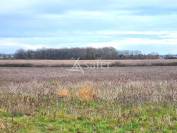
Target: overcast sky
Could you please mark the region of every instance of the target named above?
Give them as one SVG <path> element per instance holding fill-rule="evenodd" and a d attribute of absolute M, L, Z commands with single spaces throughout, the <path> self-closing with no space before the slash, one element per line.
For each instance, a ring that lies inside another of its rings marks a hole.
<path fill-rule="evenodd" d="M 89 47 L 87 46 L 95 47 L 112 46 L 120 50 L 140 50 L 145 53 L 156 52 L 161 53 L 159 54 L 177 53 L 177 0 L 0 0 L 0 53 L 12 53 L 19 48 L 30 49 L 44 48 L 79 47 Z"/>

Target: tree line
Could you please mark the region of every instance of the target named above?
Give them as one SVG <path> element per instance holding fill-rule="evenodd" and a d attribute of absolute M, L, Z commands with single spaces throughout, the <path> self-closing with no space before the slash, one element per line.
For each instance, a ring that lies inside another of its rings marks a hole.
<path fill-rule="evenodd" d="M 114 48 L 113 47 L 95 48 L 91 48 L 87 47 L 89 48 L 70 48 L 52 49 L 47 49 L 29 50 L 25 50 L 21 49 L 15 52 L 14 57 L 16 59 L 52 59 L 56 60 L 58 59 L 62 60 L 71 59 L 77 59 L 86 60 L 105 59 L 155 59 L 159 58 L 159 55 L 157 54 L 143 54 L 139 51 L 128 51 L 130 50 L 122 51 L 118 51 Z"/>
<path fill-rule="evenodd" d="M 13 59 L 15 57 L 11 54 L 0 54 L 0 59 Z"/>

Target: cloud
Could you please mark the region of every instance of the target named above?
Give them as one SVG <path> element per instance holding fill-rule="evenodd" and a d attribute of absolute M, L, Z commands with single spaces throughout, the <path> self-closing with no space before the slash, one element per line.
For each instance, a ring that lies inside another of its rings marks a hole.
<path fill-rule="evenodd" d="M 32 0 L 28 1 L 24 0 L 6 0 L 0 2 L 0 13 L 12 14 L 16 13 L 21 14 L 25 13 L 44 14 L 63 14 L 66 12 L 71 11 L 98 11 L 102 12 L 113 11 L 128 11 L 140 14 L 148 14 L 152 15 L 155 14 L 157 15 L 159 14 L 176 13 L 177 1 L 171 0 L 165 1 L 167 0 L 155 0 L 157 1 L 151 0 L 131 0 L 133 1 L 126 0 L 122 1 L 112 0 L 84 0 L 73 0 L 75 1 L 67 0 Z"/>
<path fill-rule="evenodd" d="M 25 49 L 38 49 L 39 48 L 46 47 L 46 46 L 38 44 L 38 45 L 31 44 L 23 42 L 19 41 L 21 40 L 16 41 L 18 40 L 8 39 L 4 39 L 0 40 L 0 47 L 12 47 L 16 49 L 22 48 Z"/>
<path fill-rule="evenodd" d="M 113 46 L 119 49 L 146 49 L 150 51 L 154 49 L 160 51 L 164 51 L 165 48 L 171 51 L 176 48 L 177 28 L 177 1 L 171 0 L 166 1 L 166 0 L 126 0 L 122 1 L 114 0 L 73 0 L 75 1 L 67 0 L 32 0 L 28 1 L 24 0 L 8 0 L 0 2 L 0 47 L 1 45 L 0 51 L 7 51 L 8 47 L 15 50 L 20 47 L 25 48 L 34 48 L 34 49 L 42 47 L 68 47 L 99 46 Z M 166 48 L 170 44 L 171 49 Z M 6 47 L 7 49 L 6 50 L 1 50 Z"/>
<path fill-rule="evenodd" d="M 114 47 L 119 50 L 138 50 L 143 52 L 144 53 L 159 52 L 157 53 L 163 54 L 167 54 L 171 53 L 172 54 L 176 54 L 177 52 L 177 38 L 171 39 L 164 39 L 160 40 L 154 39 L 155 40 L 150 39 L 136 38 L 127 38 L 125 39 L 112 41 L 110 42 L 101 42 L 89 43 L 85 45 L 97 48 L 103 47 L 110 46 Z"/>
<path fill-rule="evenodd" d="M 1 24 L 0 25 L 0 30 L 1 28 L 0 35 L 2 37 L 34 37 L 61 36 L 66 33 L 71 33 L 79 31 L 81 34 L 85 32 L 92 32 L 92 33 L 101 31 L 106 30 L 122 32 L 127 31 L 147 31 L 149 30 L 157 32 L 158 31 L 175 31 L 177 28 L 176 21 L 177 23 L 177 15 L 165 15 L 157 17 L 158 16 L 149 16 L 127 15 L 123 15 L 116 12 L 110 12 L 88 11 L 75 11 L 71 12 L 69 11 L 62 15 L 55 14 L 29 15 L 28 16 L 24 15 L 12 15 L 6 16 L 0 15 Z"/>
<path fill-rule="evenodd" d="M 65 47 L 69 48 L 72 47 L 96 47 L 96 48 L 112 46 L 119 50 L 139 50 L 148 53 L 153 52 L 151 51 L 158 52 L 164 54 L 173 53 L 177 52 L 177 32 L 162 31 L 158 32 L 152 31 L 124 31 L 120 32 L 114 31 L 104 31 L 100 32 L 96 32 L 94 33 L 88 32 L 82 33 L 78 32 L 74 33 L 74 36 L 73 36 L 68 39 L 65 38 L 66 34 L 61 37 L 45 37 L 13 38 L 1 38 L 0 40 L 0 44 L 1 48 L 6 47 L 10 47 L 14 49 L 13 52 L 16 50 L 20 48 L 28 49 L 49 48 L 60 48 Z M 159 36 L 153 38 L 150 36 Z M 113 36 L 117 36 L 117 38 L 115 37 L 111 37 Z M 134 37 L 131 36 L 133 35 Z M 2 51 L 1 49 L 0 52 Z"/>
<path fill-rule="evenodd" d="M 0 14 L 10 14 L 21 13 L 25 13 L 29 12 L 28 10 L 32 8 L 33 8 L 33 7 L 36 3 L 37 5 L 36 0 L 32 0 L 28 1 L 24 0 L 3 0 L 5 1 L 1 1 L 0 4 Z"/>

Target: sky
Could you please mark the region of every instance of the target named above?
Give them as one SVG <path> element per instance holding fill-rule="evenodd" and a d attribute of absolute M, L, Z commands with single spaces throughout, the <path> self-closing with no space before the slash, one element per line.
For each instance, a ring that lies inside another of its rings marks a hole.
<path fill-rule="evenodd" d="M 104 47 L 114 47 L 119 50 L 139 50 L 145 53 L 157 52 L 160 54 L 177 54 L 177 0 L 4 0 L 0 0 L 0 53 L 14 53 L 16 50 L 21 48 L 26 49 L 53 48 L 87 47 L 93 47 L 97 48 Z"/>

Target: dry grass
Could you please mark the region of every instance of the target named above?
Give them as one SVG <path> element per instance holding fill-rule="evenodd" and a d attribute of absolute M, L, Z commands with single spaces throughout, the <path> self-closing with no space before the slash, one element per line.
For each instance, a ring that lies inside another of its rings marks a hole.
<path fill-rule="evenodd" d="M 75 60 L 0 60 L 0 66 L 7 67 L 72 67 L 75 62 Z M 168 60 L 162 59 L 153 59 L 149 60 L 101 60 L 102 65 L 106 67 L 109 66 L 177 66 L 177 60 L 175 59 Z M 98 60 L 80 60 L 79 62 L 81 66 L 85 67 L 90 66 L 97 66 Z"/>
<path fill-rule="evenodd" d="M 45 67 L 52 67 L 50 66 L 57 67 L 72 67 L 75 62 L 75 60 L 0 60 L 0 66 L 24 66 L 28 67 L 33 66 L 40 67 L 44 66 L 43 67 L 47 66 Z M 81 60 L 79 61 L 80 65 L 82 65 L 83 66 L 88 64 L 89 65 L 96 65 L 97 63 L 97 61 L 95 60 Z M 104 60 L 102 61 L 103 65 L 108 64 L 106 63 L 110 64 L 116 61 L 110 60 Z"/>
<path fill-rule="evenodd" d="M 15 133 L 21 129 L 28 129 L 28 133 L 33 127 L 28 127 L 30 124 L 37 127 L 42 127 L 41 132 L 43 132 L 44 125 L 48 123 L 46 131 L 53 130 L 60 132 L 63 130 L 54 129 L 60 125 L 66 128 L 68 133 L 77 124 L 81 129 L 87 124 L 92 123 L 94 132 L 94 125 L 102 125 L 97 127 L 97 131 L 102 132 L 110 132 L 113 130 L 124 127 L 127 132 L 130 123 L 131 130 L 128 131 L 140 132 L 140 130 L 132 130 L 138 125 L 143 130 L 155 132 L 158 131 L 162 132 L 161 128 L 164 127 L 171 131 L 175 131 L 176 118 L 177 88 L 177 69 L 173 66 L 159 66 L 157 67 L 125 67 L 119 68 L 115 67 L 107 69 L 84 69 L 85 74 L 77 72 L 68 71 L 68 68 L 0 68 L 0 107 L 3 111 L 0 110 L 0 115 L 5 121 L 0 122 L 0 128 L 8 129 L 8 132 Z M 146 130 L 152 127 L 152 122 L 156 129 Z M 56 123 L 55 127 L 48 125 L 55 124 Z M 142 123 L 148 126 L 141 126 Z M 122 110 L 125 106 L 127 110 Z M 80 125 L 82 121 L 84 125 Z M 76 133 L 80 131 L 72 131 Z M 128 125 L 128 128 L 123 126 Z M 32 132 L 39 132 L 38 131 L 31 131 Z M 81 131 L 84 132 L 85 128 Z M 170 105 L 170 108 L 166 107 Z M 158 112 L 162 112 L 159 115 Z M 27 131 L 20 131 L 23 132 L 27 132 Z"/>
<path fill-rule="evenodd" d="M 1 130 L 6 128 L 2 121 L 0 119 L 0 128 Z"/>
<path fill-rule="evenodd" d="M 70 95 L 70 93 L 68 89 L 63 89 L 59 90 L 57 95 L 62 98 L 69 97 Z"/>
<path fill-rule="evenodd" d="M 8 84 L 8 86 L 13 86 L 14 83 L 18 83 L 22 85 L 22 84 L 27 83 L 26 86 L 28 88 L 34 84 L 36 85 L 37 84 L 41 82 L 39 81 L 56 81 L 56 83 L 54 84 L 61 83 L 69 85 L 67 86 L 72 86 L 72 83 L 77 83 L 86 81 L 97 82 L 101 81 L 106 82 L 114 82 L 118 84 L 121 83 L 126 83 L 132 81 L 171 81 L 169 80 L 175 81 L 177 78 L 177 71 L 176 67 L 172 66 L 158 66 L 156 67 L 123 67 L 115 68 L 115 67 L 107 69 L 106 68 L 102 69 L 84 69 L 85 74 L 84 75 L 80 72 L 74 72 L 70 71 L 70 68 L 0 68 L 0 81 L 1 85 Z M 33 84 L 30 83 L 33 82 Z"/>
<path fill-rule="evenodd" d="M 93 85 L 87 83 L 83 85 L 79 88 L 78 93 L 78 97 L 82 100 L 88 101 L 93 100 L 97 97 L 96 96 L 95 90 L 93 86 Z"/>

